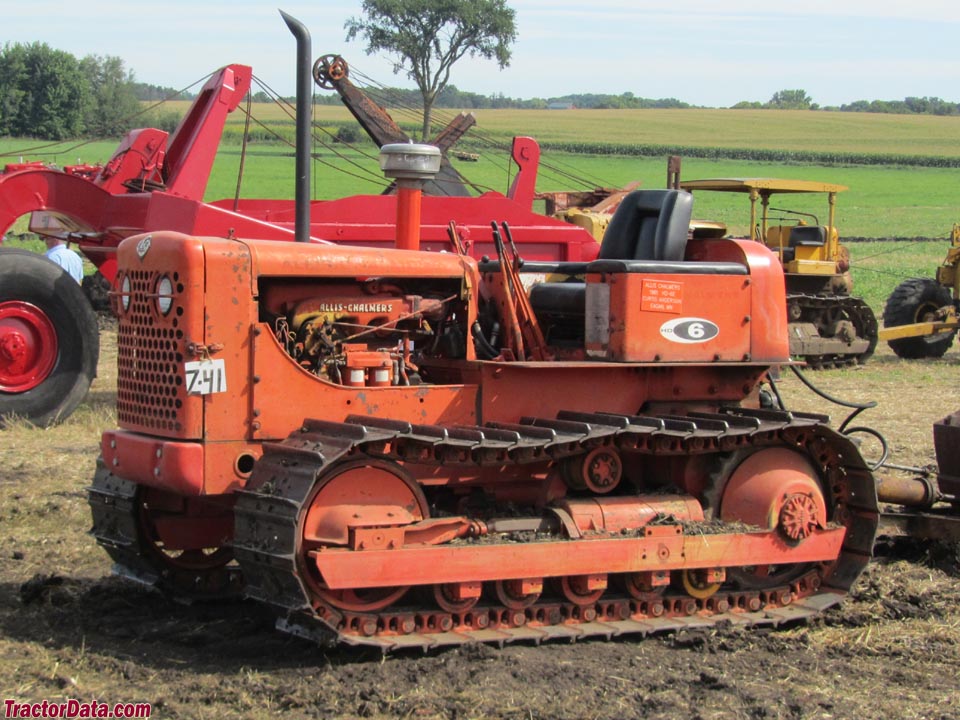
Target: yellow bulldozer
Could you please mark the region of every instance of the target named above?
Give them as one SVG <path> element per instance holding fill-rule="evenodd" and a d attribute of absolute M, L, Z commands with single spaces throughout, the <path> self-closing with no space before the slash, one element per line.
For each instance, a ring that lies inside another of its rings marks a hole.
<path fill-rule="evenodd" d="M 911 278 L 902 282 L 888 298 L 883 315 L 884 326 L 879 335 L 899 357 L 907 359 L 936 358 L 943 356 L 952 344 L 960 325 L 960 224 L 954 224 L 950 238 L 950 246 L 943 262 L 937 269 L 934 278 Z"/>
<path fill-rule="evenodd" d="M 878 339 L 878 322 L 872 310 L 863 300 L 852 295 L 852 282 L 849 271 L 849 251 L 840 241 L 835 221 L 836 197 L 846 186 L 812 181 L 769 178 L 736 178 L 681 181 L 677 177 L 676 186 L 691 192 L 709 191 L 746 194 L 749 198 L 751 237 L 779 254 L 785 273 L 791 357 L 804 360 L 812 367 L 828 367 L 862 363 L 873 353 Z M 772 207 L 770 202 L 773 195 L 813 194 L 826 195 L 827 205 L 826 223 L 822 225 L 815 215 L 795 210 Z M 720 223 L 695 223 L 691 229 L 694 235 L 709 233 L 724 235 L 727 229 Z"/>

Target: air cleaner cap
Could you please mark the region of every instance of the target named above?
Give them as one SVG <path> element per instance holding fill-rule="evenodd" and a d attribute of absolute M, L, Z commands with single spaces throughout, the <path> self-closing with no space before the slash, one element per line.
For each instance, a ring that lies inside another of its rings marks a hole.
<path fill-rule="evenodd" d="M 380 167 L 386 177 L 396 179 L 429 180 L 436 176 L 440 168 L 441 154 L 439 148 L 425 144 L 403 143 L 395 143 L 382 146 L 380 150 Z"/>

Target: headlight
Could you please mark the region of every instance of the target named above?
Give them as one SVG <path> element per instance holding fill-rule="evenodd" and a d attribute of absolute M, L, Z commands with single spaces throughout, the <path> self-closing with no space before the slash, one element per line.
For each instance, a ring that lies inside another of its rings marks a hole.
<path fill-rule="evenodd" d="M 171 279 L 166 276 L 162 276 L 159 280 L 156 287 L 157 301 L 157 307 L 161 315 L 165 315 L 169 313 L 173 304 L 173 287 Z"/>
<path fill-rule="evenodd" d="M 128 311 L 131 303 L 132 284 L 130 278 L 130 276 L 125 274 L 122 278 L 120 286 L 120 305 L 123 312 Z"/>

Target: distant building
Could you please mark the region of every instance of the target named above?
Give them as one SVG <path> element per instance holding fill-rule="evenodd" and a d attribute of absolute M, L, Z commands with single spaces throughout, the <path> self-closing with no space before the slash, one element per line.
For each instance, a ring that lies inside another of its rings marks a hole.
<path fill-rule="evenodd" d="M 547 109 L 552 110 L 565 110 L 576 109 L 576 106 L 571 102 L 551 102 L 547 105 Z"/>

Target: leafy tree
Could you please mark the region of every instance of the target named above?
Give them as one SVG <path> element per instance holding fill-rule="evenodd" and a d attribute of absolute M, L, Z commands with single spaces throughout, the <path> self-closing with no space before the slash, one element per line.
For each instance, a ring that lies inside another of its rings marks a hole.
<path fill-rule="evenodd" d="M 870 103 L 865 100 L 859 100 L 848 104 L 843 104 L 839 107 L 841 111 L 854 112 L 870 112 Z"/>
<path fill-rule="evenodd" d="M 179 91 L 173 88 L 138 82 L 132 82 L 132 90 L 137 100 L 153 102 L 165 100 L 171 98 L 190 100 L 194 99 L 196 94 L 186 91 Z"/>
<path fill-rule="evenodd" d="M 176 130 L 184 114 L 175 110 L 166 109 L 160 108 L 150 108 L 141 118 L 141 122 L 136 123 L 143 127 L 150 127 L 172 133 Z"/>
<path fill-rule="evenodd" d="M 345 25 L 348 41 L 362 36 L 367 42 L 366 54 L 382 51 L 395 56 L 394 73 L 404 71 L 416 84 L 422 94 L 423 110 L 422 140 L 427 140 L 430 134 L 431 114 L 435 101 L 448 83 L 453 65 L 466 55 L 496 60 L 501 69 L 509 65 L 511 44 L 516 38 L 515 12 L 507 6 L 505 0 L 363 0 L 362 9 L 365 17 L 349 19 Z"/>
<path fill-rule="evenodd" d="M 813 104 L 811 99 L 804 90 L 796 89 L 792 90 L 783 90 L 775 92 L 768 104 L 769 107 L 780 109 L 812 109 Z"/>
<path fill-rule="evenodd" d="M 6 45 L 0 53 L 0 136 L 14 135 L 19 122 L 22 107 L 26 94 L 26 77 L 27 67 L 26 63 L 27 49 L 22 45 Z"/>
<path fill-rule="evenodd" d="M 4 134 L 59 140 L 80 135 L 83 129 L 84 114 L 88 96 L 87 82 L 75 57 L 66 52 L 52 49 L 43 42 L 27 45 L 6 45 L 0 55 L 0 107 L 3 111 L 0 126 Z"/>
<path fill-rule="evenodd" d="M 90 101 L 86 109 L 84 120 L 87 134 L 99 138 L 114 137 L 121 135 L 129 129 L 133 120 L 142 110 L 136 97 L 133 72 L 125 70 L 123 60 L 118 57 L 89 55 L 81 60 L 80 67 L 88 82 L 90 93 Z"/>
<path fill-rule="evenodd" d="M 908 97 L 904 100 L 909 112 L 926 114 L 941 115 L 952 115 L 957 114 L 957 106 L 947 102 L 938 97 Z"/>

